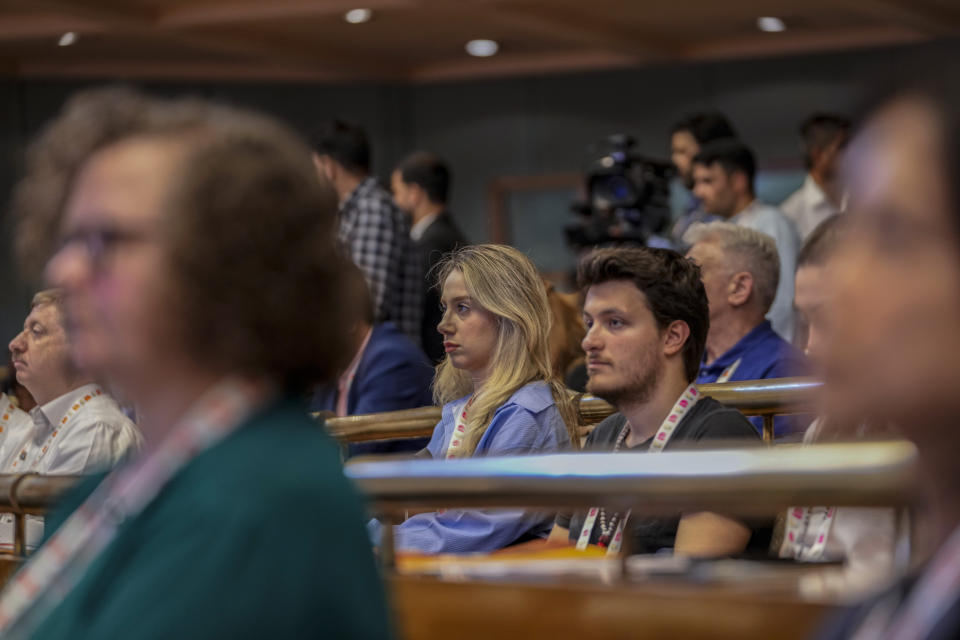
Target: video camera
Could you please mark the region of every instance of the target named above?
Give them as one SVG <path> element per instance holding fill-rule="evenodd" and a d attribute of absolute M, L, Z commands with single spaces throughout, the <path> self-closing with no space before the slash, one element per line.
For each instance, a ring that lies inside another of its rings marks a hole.
<path fill-rule="evenodd" d="M 617 134 L 610 137 L 604 142 L 605 150 L 602 156 L 591 164 L 586 176 L 587 201 L 574 203 L 571 208 L 578 216 L 578 220 L 565 226 L 564 230 L 568 243 L 577 250 L 598 246 L 616 244 L 646 245 L 652 235 L 664 232 L 670 223 L 670 182 L 674 174 L 672 163 L 641 156 L 632 151 L 636 143 L 629 135 Z"/>

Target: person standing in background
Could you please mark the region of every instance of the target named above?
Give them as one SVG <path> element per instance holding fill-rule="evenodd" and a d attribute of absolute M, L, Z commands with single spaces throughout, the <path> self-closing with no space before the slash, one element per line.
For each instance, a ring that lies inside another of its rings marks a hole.
<path fill-rule="evenodd" d="M 411 239 L 418 250 L 425 274 L 422 284 L 424 302 L 421 333 L 421 344 L 426 354 L 434 364 L 439 364 L 445 356 L 442 337 L 436 327 L 441 319 L 439 292 L 432 282 L 431 272 L 444 256 L 458 247 L 466 244 L 465 238 L 447 209 L 447 204 L 451 178 L 449 167 L 443 160 L 434 154 L 422 151 L 412 154 L 404 159 L 392 173 L 391 186 L 396 205 L 411 217 Z"/>
<path fill-rule="evenodd" d="M 738 140 L 723 140 L 706 145 L 694 159 L 693 168 L 695 183 L 694 192 L 701 200 L 706 211 L 738 225 L 747 227 L 769 235 L 774 239 L 780 263 L 780 277 L 775 299 L 767 316 L 776 332 L 789 343 L 792 339 L 794 330 L 793 279 L 799 242 L 793 224 L 775 207 L 760 202 L 755 195 L 756 160 L 752 151 Z"/>
<path fill-rule="evenodd" d="M 692 192 L 694 187 L 693 170 L 693 159 L 699 152 L 702 146 L 716 140 L 737 138 L 737 134 L 727 117 L 719 111 L 708 111 L 687 116 L 675 124 L 671 130 L 671 160 L 683 185 L 690 192 L 690 200 L 684 212 L 675 223 L 671 232 L 671 239 L 676 247 L 689 248 L 684 244 L 683 237 L 687 229 L 696 222 L 708 222 L 721 219 L 719 217 L 704 210 L 701 202 Z"/>
<path fill-rule="evenodd" d="M 359 126 L 334 119 L 320 126 L 313 135 L 313 161 L 319 177 L 333 185 L 339 199 L 340 209 L 338 234 L 340 242 L 354 263 L 364 272 L 374 304 L 376 322 L 392 321 L 417 345 L 421 345 L 422 288 L 422 268 L 419 255 L 412 243 L 409 223 L 405 215 L 397 208 L 389 194 L 370 173 L 372 152 L 366 132 Z"/>
<path fill-rule="evenodd" d="M 842 209 L 843 189 L 840 183 L 838 167 L 840 158 L 849 138 L 851 123 L 845 117 L 832 114 L 816 113 L 807 118 L 799 128 L 805 151 L 805 161 L 808 172 L 803 185 L 780 205 L 783 214 L 795 224 L 801 242 L 805 240 L 819 224 Z"/>

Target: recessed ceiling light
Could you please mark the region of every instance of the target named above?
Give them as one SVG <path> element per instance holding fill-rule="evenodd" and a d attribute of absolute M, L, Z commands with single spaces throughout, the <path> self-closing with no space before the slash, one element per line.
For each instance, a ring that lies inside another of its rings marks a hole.
<path fill-rule="evenodd" d="M 77 41 L 78 35 L 74 32 L 66 32 L 59 38 L 58 45 L 62 47 L 73 45 Z"/>
<path fill-rule="evenodd" d="M 757 25 L 760 30 L 766 32 L 781 32 L 786 30 L 786 26 L 783 20 L 779 18 L 767 16 L 768 17 L 761 17 L 757 19 Z"/>
<path fill-rule="evenodd" d="M 344 19 L 349 23 L 356 24 L 364 23 L 370 20 L 372 16 L 372 12 L 370 9 L 362 8 L 358 8 L 349 11 L 344 15 Z"/>
<path fill-rule="evenodd" d="M 466 47 L 465 47 L 468 54 L 478 57 L 489 57 L 495 55 L 499 49 L 499 45 L 496 41 L 487 39 L 477 39 L 467 42 Z"/>

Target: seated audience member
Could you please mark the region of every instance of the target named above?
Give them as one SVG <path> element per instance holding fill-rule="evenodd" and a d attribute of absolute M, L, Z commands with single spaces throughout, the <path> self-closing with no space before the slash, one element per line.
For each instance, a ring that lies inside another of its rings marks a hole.
<path fill-rule="evenodd" d="M 835 594 L 846 598 L 881 588 L 892 575 L 896 530 L 894 509 L 819 506 L 810 508 L 795 507 L 787 511 L 783 543 L 779 550 L 779 556 L 807 562 L 843 561 L 843 568 L 829 568 L 803 577 L 802 588 L 812 595 Z M 832 329 L 836 304 L 831 284 L 836 271 L 836 258 L 845 234 L 845 226 L 840 216 L 832 216 L 819 225 L 809 237 L 799 253 L 795 293 L 795 305 L 807 335 L 805 350 L 818 375 L 822 375 L 822 364 L 828 354 L 824 352 L 824 344 Z M 805 443 L 872 439 L 893 435 L 860 421 L 852 430 L 822 417 L 807 429 L 804 439 Z"/>
<path fill-rule="evenodd" d="M 826 412 L 832 417 L 895 423 L 919 448 L 918 470 L 929 524 L 928 539 L 912 540 L 927 559 L 893 587 L 835 621 L 820 637 L 931 640 L 960 636 L 960 492 L 957 465 L 960 363 L 960 194 L 960 120 L 949 93 L 914 89 L 887 102 L 871 117 L 849 147 L 844 163 L 851 204 L 844 244 L 832 267 L 836 320 L 824 343 Z"/>
<path fill-rule="evenodd" d="M 20 219 L 19 244 L 25 268 L 50 257 L 46 277 L 64 291 L 73 355 L 80 366 L 103 378 L 138 408 L 146 444 L 144 452 L 105 477 L 90 478 L 49 520 L 52 535 L 0 595 L 0 636 L 82 640 L 97 638 L 391 637 L 382 586 L 364 529 L 362 504 L 341 471 L 338 448 L 308 416 L 304 395 L 315 383 L 332 380 L 348 358 L 347 326 L 337 315 L 349 303 L 341 275 L 344 261 L 335 245 L 336 194 L 311 171 L 309 151 L 292 132 L 269 118 L 195 99 L 157 99 L 124 89 L 84 92 L 71 100 L 33 146 L 14 200 Z"/>
<path fill-rule="evenodd" d="M 708 222 L 720 219 L 717 215 L 706 212 L 701 202 L 692 192 L 694 188 L 693 167 L 693 160 L 700 151 L 701 147 L 716 140 L 737 138 L 737 134 L 730 122 L 722 113 L 714 111 L 695 114 L 687 117 L 674 125 L 671 131 L 671 160 L 684 187 L 691 192 L 687 209 L 674 225 L 671 234 L 674 247 L 685 247 L 683 237 L 687 229 L 696 222 Z"/>
<path fill-rule="evenodd" d="M 710 327 L 700 369 L 696 384 L 789 377 L 807 373 L 806 362 L 801 352 L 780 337 L 765 318 L 778 289 L 779 263 L 776 247 L 771 237 L 755 230 L 725 222 L 693 225 L 684 237 L 691 246 L 687 256 L 699 265 L 707 295 L 710 312 Z M 789 417 L 777 417 L 775 421 L 775 433 L 779 436 L 796 427 L 796 421 Z M 760 430 L 763 421 L 753 417 L 752 421 Z"/>
<path fill-rule="evenodd" d="M 421 334 L 422 345 L 427 356 L 437 365 L 444 359 L 443 340 L 436 327 L 441 320 L 439 294 L 430 276 L 433 269 L 445 255 L 466 243 L 463 235 L 447 209 L 447 202 L 450 183 L 450 171 L 446 163 L 434 154 L 426 152 L 417 152 L 404 159 L 394 171 L 391 178 L 391 187 L 396 205 L 411 217 L 410 235 L 417 250 L 426 275 L 422 281 L 424 303 Z"/>
<path fill-rule="evenodd" d="M 461 248 L 442 263 L 438 271 L 444 315 L 438 327 L 443 335 L 447 359 L 438 367 L 433 391 L 438 404 L 443 404 L 443 415 L 425 452 L 436 459 L 535 454 L 567 450 L 576 439 L 574 409 L 565 389 L 552 376 L 547 342 L 550 321 L 544 284 L 529 258 L 509 246 L 487 244 Z M 546 536 L 552 520 L 538 513 L 515 510 L 468 511 L 416 514 L 394 528 L 395 544 L 398 550 L 428 553 L 492 551 L 533 536 Z M 379 522 L 372 523 L 373 539 L 379 538 Z"/>
<path fill-rule="evenodd" d="M 344 278 L 356 297 L 353 314 L 358 319 L 353 323 L 350 340 L 354 348 L 352 360 L 340 374 L 336 383 L 324 385 L 316 389 L 310 407 L 311 411 L 329 411 L 342 416 L 385 412 L 433 405 L 431 387 L 434 370 L 422 352 L 390 322 L 374 324 L 372 302 L 362 273 L 354 266 L 348 264 Z M 351 455 L 420 451 L 428 443 L 425 438 L 350 444 Z"/>
<path fill-rule="evenodd" d="M 319 178 L 332 184 L 339 199 L 338 235 L 340 243 L 352 260 L 364 272 L 374 304 L 376 322 L 391 321 L 416 344 L 420 345 L 421 333 L 423 274 L 419 253 L 414 247 L 407 218 L 397 207 L 388 193 L 370 173 L 371 151 L 367 133 L 359 126 L 338 120 L 332 120 L 321 125 L 313 136 L 313 161 Z"/>
<path fill-rule="evenodd" d="M 582 343 L 587 355 L 588 391 L 614 405 L 619 412 L 602 421 L 589 435 L 583 449 L 594 452 L 613 451 L 656 453 L 694 443 L 715 440 L 752 445 L 760 442 L 756 431 L 740 412 L 724 407 L 711 398 L 699 395 L 694 384 L 709 325 L 708 304 L 698 267 L 672 250 L 638 249 L 599 249 L 581 261 L 578 282 L 586 291 L 583 313 L 588 332 Z M 751 537 L 751 531 L 741 523 L 713 513 L 702 512 L 669 518 L 639 518 L 598 508 L 585 513 L 558 516 L 550 540 L 568 540 L 581 548 L 595 543 L 617 552 L 618 532 L 629 537 L 631 553 L 653 553 L 671 547 L 678 554 L 701 556 L 723 555 L 743 551 Z"/>
<path fill-rule="evenodd" d="M 70 353 L 70 342 L 65 325 L 63 293 L 58 290 L 46 290 L 35 294 L 23 331 L 12 340 L 9 346 L 19 382 L 25 386 L 38 404 L 30 411 L 31 429 L 20 437 L 5 441 L 0 466 L 7 473 L 32 473 L 70 475 L 91 473 L 115 466 L 126 456 L 140 448 L 142 439 L 138 428 L 122 411 L 116 401 L 75 364 Z"/>
<path fill-rule="evenodd" d="M 23 422 L 14 414 L 10 430 L 0 449 L 0 471 L 13 474 L 30 473 L 65 475 L 89 474 L 114 466 L 141 447 L 139 428 L 123 414 L 115 400 L 73 363 L 69 350 L 69 341 L 64 322 L 62 293 L 57 290 L 46 290 L 35 294 L 23 331 L 12 340 L 9 346 L 18 381 L 25 386 L 37 403 Z M 43 517 L 28 515 L 26 519 L 26 545 L 32 549 L 39 543 L 43 533 Z M 13 545 L 14 519 L 10 513 L 0 516 L 0 546 Z"/>
<path fill-rule="evenodd" d="M 793 304 L 793 278 L 799 241 L 794 226 L 778 209 L 757 200 L 754 191 L 756 164 L 753 152 L 740 142 L 727 140 L 707 144 L 694 159 L 695 194 L 702 200 L 705 210 L 735 224 L 757 230 L 774 238 L 779 258 L 781 276 L 773 303 L 768 314 L 775 331 L 788 342 L 792 340 L 794 327 Z"/>
<path fill-rule="evenodd" d="M 839 179 L 839 160 L 848 140 L 851 124 L 849 120 L 839 115 L 816 113 L 806 119 L 800 127 L 800 134 L 805 148 L 805 161 L 808 172 L 802 186 L 781 203 L 780 208 L 784 215 L 794 223 L 801 241 L 805 240 L 821 222 L 840 212 L 844 192 Z"/>

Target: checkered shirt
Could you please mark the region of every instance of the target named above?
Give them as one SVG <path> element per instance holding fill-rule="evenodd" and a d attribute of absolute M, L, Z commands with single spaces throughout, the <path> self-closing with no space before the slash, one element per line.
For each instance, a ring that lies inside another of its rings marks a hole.
<path fill-rule="evenodd" d="M 410 228 L 408 220 L 393 202 L 390 196 L 373 177 L 366 177 L 341 205 L 340 214 L 339 239 L 355 263 L 365 274 L 374 304 L 376 322 L 393 321 L 415 344 L 420 345 L 420 330 L 424 274 L 421 258 L 409 235 Z"/>

